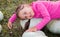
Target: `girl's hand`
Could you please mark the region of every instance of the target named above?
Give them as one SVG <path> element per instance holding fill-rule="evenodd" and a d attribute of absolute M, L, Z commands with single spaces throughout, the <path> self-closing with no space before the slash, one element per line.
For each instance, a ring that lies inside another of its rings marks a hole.
<path fill-rule="evenodd" d="M 29 28 L 28 30 L 25 30 L 29 32 L 33 32 L 37 31 L 37 28 L 35 27 L 31 27 L 33 28 Z"/>
<path fill-rule="evenodd" d="M 10 22 L 9 21 L 7 25 L 10 30 L 12 27 L 12 23 Z"/>

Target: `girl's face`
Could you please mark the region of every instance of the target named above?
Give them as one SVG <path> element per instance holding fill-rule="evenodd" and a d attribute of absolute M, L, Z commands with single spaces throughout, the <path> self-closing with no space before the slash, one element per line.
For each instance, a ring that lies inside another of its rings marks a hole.
<path fill-rule="evenodd" d="M 34 14 L 33 10 L 32 10 L 31 6 L 24 6 L 24 7 L 18 14 L 19 18 L 24 19 L 29 19 L 33 18 Z"/>

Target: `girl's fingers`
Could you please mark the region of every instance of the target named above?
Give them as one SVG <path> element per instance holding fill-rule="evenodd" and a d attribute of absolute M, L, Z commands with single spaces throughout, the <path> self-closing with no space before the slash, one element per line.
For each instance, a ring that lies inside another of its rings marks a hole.
<path fill-rule="evenodd" d="M 34 30 L 32 29 L 29 29 L 25 31 L 29 32 L 34 32 Z"/>
<path fill-rule="evenodd" d="M 29 29 L 25 31 L 29 32 L 32 30 Z"/>
<path fill-rule="evenodd" d="M 34 32 L 38 30 L 35 28 L 31 28 L 26 31 L 30 32 Z"/>
<path fill-rule="evenodd" d="M 8 27 L 10 30 L 10 25 L 8 23 Z"/>
<path fill-rule="evenodd" d="M 9 22 L 8 24 L 8 28 L 11 29 L 12 27 L 12 26 Z"/>
<path fill-rule="evenodd" d="M 13 28 L 12 27 L 12 25 L 9 25 L 9 29 Z"/>

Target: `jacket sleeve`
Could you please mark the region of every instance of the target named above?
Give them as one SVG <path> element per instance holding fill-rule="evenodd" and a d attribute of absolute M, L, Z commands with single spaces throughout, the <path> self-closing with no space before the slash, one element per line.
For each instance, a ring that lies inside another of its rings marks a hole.
<path fill-rule="evenodd" d="M 17 15 L 15 13 L 9 18 L 9 22 L 13 22 L 12 23 L 17 19 Z"/>
<path fill-rule="evenodd" d="M 37 30 L 41 30 L 45 25 L 46 27 L 46 25 L 51 19 L 48 11 L 45 6 L 41 3 L 38 3 L 37 6 L 38 11 L 40 12 L 43 17 L 42 21 L 35 26 L 37 29 Z"/>

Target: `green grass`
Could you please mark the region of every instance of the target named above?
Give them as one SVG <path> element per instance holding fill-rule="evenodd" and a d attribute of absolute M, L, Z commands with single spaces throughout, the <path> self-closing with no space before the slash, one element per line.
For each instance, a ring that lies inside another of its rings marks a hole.
<path fill-rule="evenodd" d="M 25 2 L 28 3 L 28 1 L 24 0 L 26 1 L 20 0 L 0 0 L 0 12 L 1 10 L 4 15 L 4 19 L 1 21 L 0 22 L 1 26 L 2 24 L 3 29 L 1 33 L 0 32 L 0 37 L 21 37 L 22 31 L 23 31 L 21 27 L 18 22 L 15 22 L 13 28 L 14 29 L 9 30 L 7 26 L 7 24 L 8 20 L 15 10 L 18 5 Z M 29 2 L 32 2 L 32 0 L 29 0 Z M 17 21 L 18 21 L 18 20 L 17 19 Z M 11 34 L 11 32 L 12 32 L 12 33 Z"/>
<path fill-rule="evenodd" d="M 0 23 L 2 26 L 3 28 L 2 32 L 0 33 L 0 37 L 21 37 L 22 31 L 24 30 L 21 27 L 18 22 L 17 22 L 18 20 L 14 23 L 13 29 L 9 30 L 7 26 L 7 22 L 8 22 L 8 20 L 13 13 L 18 5 L 21 4 L 21 3 L 26 2 L 26 3 L 29 3 L 32 2 L 32 0 L 24 0 L 24 1 L 23 0 L 0 0 L 0 11 L 2 11 L 4 15 L 4 19 L 2 21 L 0 21 Z M 43 30 L 46 33 L 47 36 L 49 36 L 49 37 L 59 37 L 59 35 L 58 34 L 54 34 L 48 31 L 46 27 Z M 34 1 L 34 0 L 33 0 Z M 12 33 L 11 33 L 12 32 Z"/>

